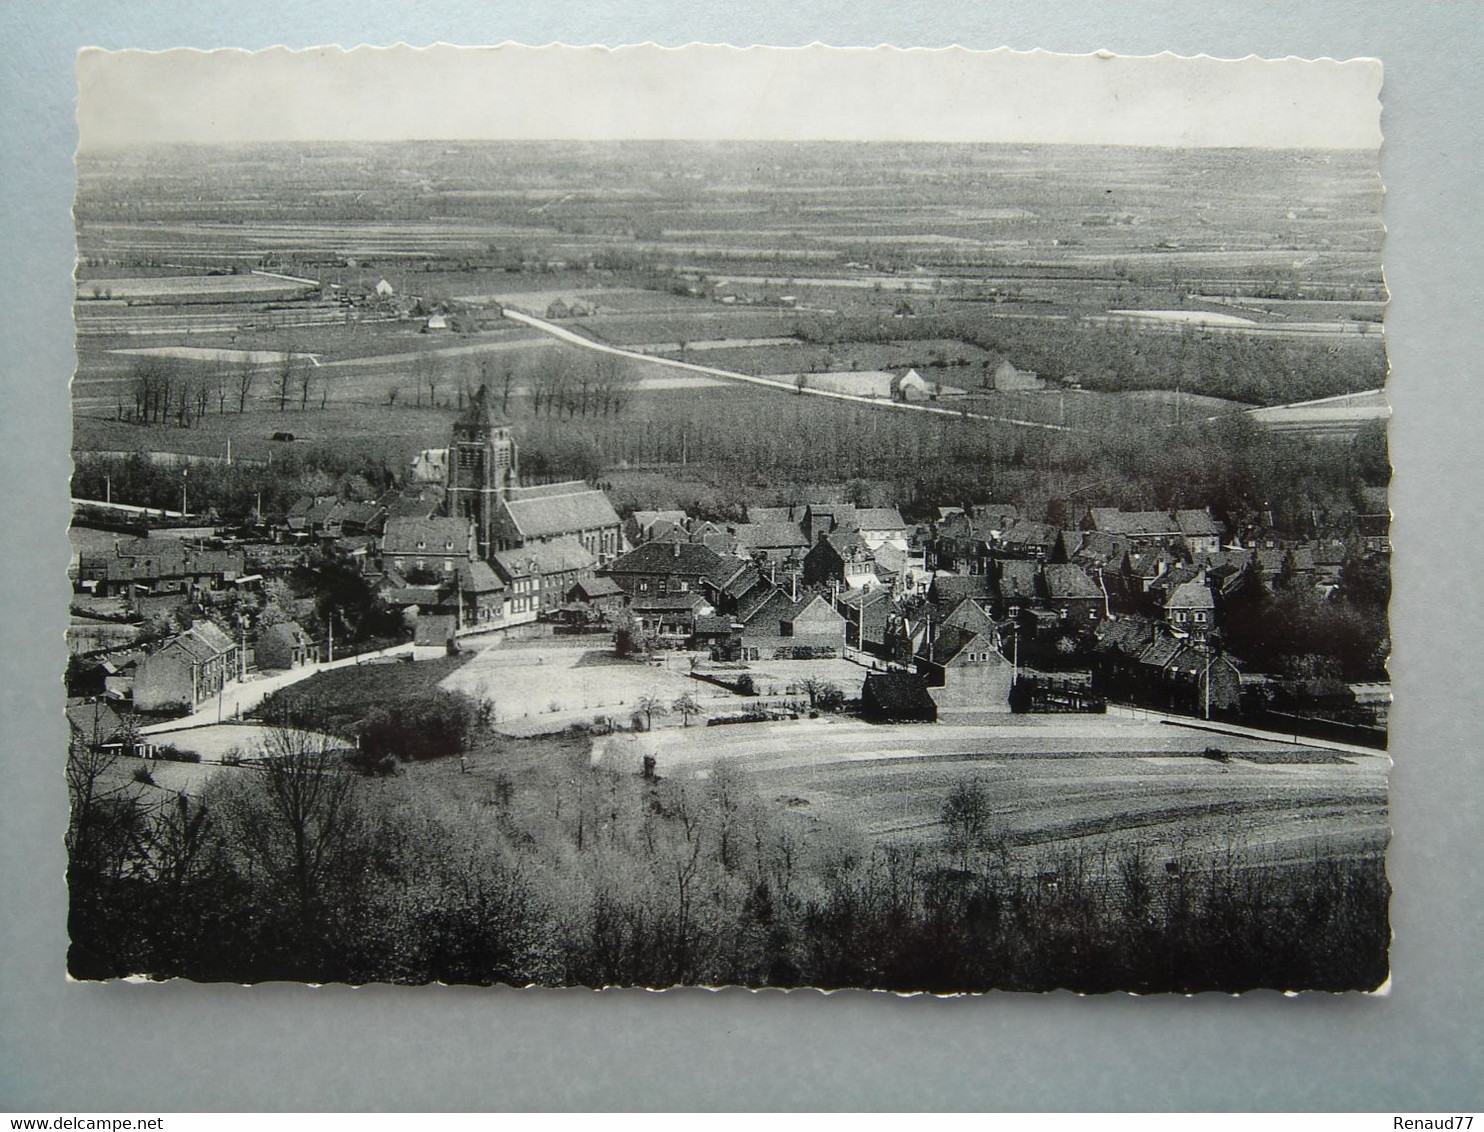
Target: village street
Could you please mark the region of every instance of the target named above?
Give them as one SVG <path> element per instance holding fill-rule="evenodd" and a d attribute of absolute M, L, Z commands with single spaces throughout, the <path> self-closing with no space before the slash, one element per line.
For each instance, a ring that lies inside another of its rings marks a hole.
<path fill-rule="evenodd" d="M 138 732 L 144 736 L 160 736 L 235 720 L 259 705 L 270 693 L 306 679 L 318 672 L 364 664 L 383 662 L 391 658 L 406 657 L 421 659 L 445 653 L 441 648 L 419 648 L 409 643 L 378 651 L 327 662 L 311 663 L 292 669 L 254 675 L 244 681 L 229 683 L 203 707 L 194 713 L 141 727 Z"/>

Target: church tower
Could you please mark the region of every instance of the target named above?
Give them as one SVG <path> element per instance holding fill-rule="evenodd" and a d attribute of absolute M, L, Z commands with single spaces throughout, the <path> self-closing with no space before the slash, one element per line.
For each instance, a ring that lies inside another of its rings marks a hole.
<path fill-rule="evenodd" d="M 447 460 L 446 507 L 449 516 L 471 518 L 475 521 L 479 556 L 487 560 L 495 545 L 494 533 L 498 510 L 510 489 L 519 483 L 518 446 L 511 433 L 509 419 L 490 403 L 486 387 L 481 386 L 471 399 L 468 410 L 455 421 Z"/>

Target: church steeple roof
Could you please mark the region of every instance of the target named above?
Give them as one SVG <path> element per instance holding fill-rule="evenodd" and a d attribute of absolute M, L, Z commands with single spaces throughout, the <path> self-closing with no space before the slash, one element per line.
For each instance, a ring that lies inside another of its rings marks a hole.
<path fill-rule="evenodd" d="M 484 431 L 511 427 L 512 421 L 499 407 L 490 396 L 487 386 L 481 384 L 477 391 L 471 396 L 467 408 L 455 423 L 455 433 L 459 435 L 477 435 Z"/>

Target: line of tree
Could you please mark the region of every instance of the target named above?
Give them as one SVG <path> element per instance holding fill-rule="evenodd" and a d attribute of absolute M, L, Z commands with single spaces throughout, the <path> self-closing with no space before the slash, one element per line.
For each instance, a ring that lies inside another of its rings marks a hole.
<path fill-rule="evenodd" d="M 1212 332 L 1189 326 L 1171 330 L 1123 321 L 1093 322 L 1086 319 L 1007 319 L 980 312 L 951 312 L 898 319 L 881 315 L 824 315 L 798 318 L 791 333 L 807 342 L 823 345 L 957 339 L 1013 361 L 1017 366 L 1057 380 L 1075 380 L 1086 388 L 1113 392 L 1144 389 L 1177 390 L 1257 405 L 1272 405 L 1381 388 L 1388 369 L 1381 335 L 1356 336 L 1339 344 L 1329 339 L 1294 339 L 1226 331 Z"/>

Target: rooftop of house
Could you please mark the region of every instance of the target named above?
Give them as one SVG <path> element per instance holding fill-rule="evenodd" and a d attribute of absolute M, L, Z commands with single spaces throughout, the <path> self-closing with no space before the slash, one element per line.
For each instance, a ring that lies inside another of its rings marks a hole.
<path fill-rule="evenodd" d="M 572 537 L 559 537 L 546 542 L 528 544 L 523 547 L 496 552 L 491 561 L 510 579 L 534 576 L 545 576 L 590 569 L 596 565 L 596 557 Z"/>
<path fill-rule="evenodd" d="M 906 524 L 897 508 L 893 507 L 884 508 L 856 508 L 854 518 L 859 529 L 865 531 L 885 530 L 890 531 L 905 529 Z"/>
<path fill-rule="evenodd" d="M 1184 649 L 1186 644 L 1178 639 L 1164 635 L 1159 635 L 1138 655 L 1138 662 L 1142 665 L 1158 668 L 1166 668 Z"/>
<path fill-rule="evenodd" d="M 1044 568 L 1043 575 L 1048 596 L 1053 601 L 1061 599 L 1095 598 L 1100 599 L 1104 596 L 1102 589 L 1092 581 L 1081 567 L 1074 564 L 1051 564 Z"/>
<path fill-rule="evenodd" d="M 1177 527 L 1182 535 L 1193 537 L 1220 537 L 1226 533 L 1225 525 L 1213 517 L 1207 509 L 1191 510 L 1176 510 L 1174 514 Z"/>
<path fill-rule="evenodd" d="M 260 636 L 271 638 L 278 642 L 291 647 L 306 645 L 310 643 L 310 639 L 301 626 L 295 621 L 289 620 L 276 623 L 263 630 Z"/>
<path fill-rule="evenodd" d="M 1040 598 L 1042 592 L 1039 582 L 1040 572 L 1035 563 L 1015 560 L 1004 560 L 997 563 L 998 583 L 998 592 L 1001 599 L 1007 602 L 1031 602 Z"/>
<path fill-rule="evenodd" d="M 460 591 L 467 593 L 490 593 L 502 591 L 506 588 L 505 583 L 494 570 L 485 562 L 476 558 L 468 562 L 458 564 L 457 575 Z"/>
<path fill-rule="evenodd" d="M 806 615 L 813 620 L 822 620 L 835 622 L 843 620 L 840 613 L 822 596 L 817 594 L 806 594 L 792 604 L 792 608 L 779 619 L 783 621 L 791 622 L 801 619 Z"/>
<path fill-rule="evenodd" d="M 966 652 L 991 654 L 991 658 L 998 658 L 999 654 L 991 636 L 976 630 L 947 625 L 941 625 L 929 646 L 919 646 L 919 657 L 933 664 L 942 665 L 950 664 Z"/>
<path fill-rule="evenodd" d="M 1179 584 L 1173 588 L 1166 604 L 1167 609 L 1211 610 L 1215 608 L 1215 602 L 1209 585 L 1202 570 L 1197 577 Z"/>
<path fill-rule="evenodd" d="M 1060 530 L 1053 525 L 1018 518 L 1001 536 L 1000 541 L 1005 546 L 1024 546 L 1053 547 L 1060 536 Z"/>
<path fill-rule="evenodd" d="M 201 663 L 215 659 L 233 650 L 235 646 L 229 637 L 213 624 L 206 621 L 198 621 L 188 629 L 174 637 L 158 650 L 162 653 L 169 652 L 181 655 L 196 663 Z"/>
<path fill-rule="evenodd" d="M 709 608 L 701 595 L 691 592 L 680 594 L 673 594 L 647 597 L 633 600 L 630 604 L 630 609 L 637 613 L 687 612 L 694 614 L 703 608 Z"/>
<path fill-rule="evenodd" d="M 778 623 L 794 609 L 796 602 L 783 590 L 772 587 L 756 589 L 736 609 L 736 620 L 750 627 L 767 629 L 771 625 L 771 631 L 776 632 Z"/>
<path fill-rule="evenodd" d="M 739 549 L 752 550 L 807 548 L 810 543 L 797 523 L 784 520 L 765 520 L 736 525 L 732 530 Z"/>
<path fill-rule="evenodd" d="M 1155 623 L 1145 618 L 1120 618 L 1104 622 L 1099 629 L 1095 649 L 1099 652 L 1118 651 L 1136 658 L 1152 643 L 1159 631 Z"/>
<path fill-rule="evenodd" d="M 747 508 L 747 521 L 752 524 L 775 523 L 795 523 L 802 515 L 796 513 L 795 508 L 789 506 L 777 507 L 751 506 Z"/>
<path fill-rule="evenodd" d="M 469 520 L 458 518 L 424 518 L 396 516 L 388 518 L 382 538 L 382 552 L 387 555 L 426 554 L 468 554 L 471 526 Z"/>
<path fill-rule="evenodd" d="M 934 597 L 940 603 L 952 602 L 966 596 L 976 598 L 993 598 L 999 594 L 994 578 L 988 575 L 956 575 L 936 574 L 930 587 Z"/>
<path fill-rule="evenodd" d="M 580 587 L 583 592 L 591 599 L 607 597 L 621 597 L 625 592 L 612 578 L 605 576 L 596 576 L 576 583 L 574 588 Z"/>
<path fill-rule="evenodd" d="M 104 702 L 100 700 L 68 704 L 65 711 L 69 724 L 84 740 L 91 742 L 106 742 L 114 737 L 123 726 L 123 718 Z"/>
<path fill-rule="evenodd" d="M 686 542 L 652 542 L 642 544 L 611 562 L 604 569 L 610 575 L 662 575 L 692 577 L 710 577 L 724 561 L 723 557 L 703 544 Z"/>

